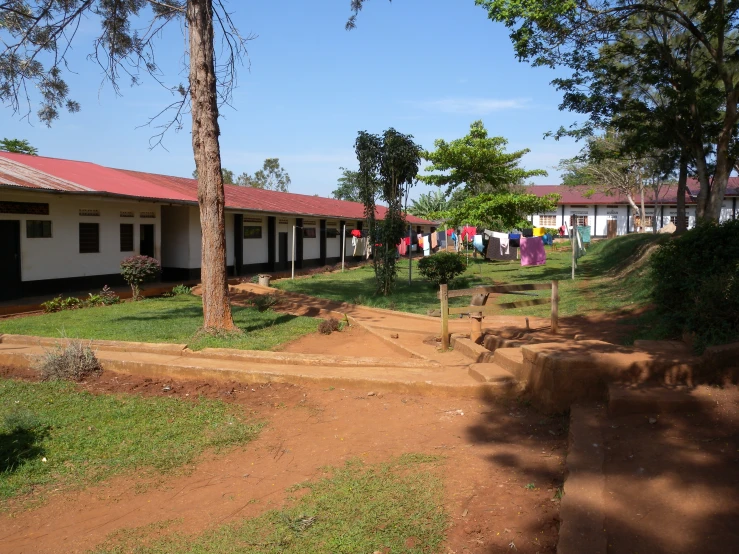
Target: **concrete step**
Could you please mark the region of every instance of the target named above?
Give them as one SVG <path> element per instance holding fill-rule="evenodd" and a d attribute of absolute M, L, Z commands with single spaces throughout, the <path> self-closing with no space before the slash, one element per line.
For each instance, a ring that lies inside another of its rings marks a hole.
<path fill-rule="evenodd" d="M 696 412 L 710 406 L 710 400 L 693 395 L 689 387 L 632 387 L 614 384 L 608 386 L 608 411 L 611 416 L 617 416 L 635 414 L 651 414 L 685 412 Z"/>
<path fill-rule="evenodd" d="M 492 334 L 486 334 L 481 345 L 491 352 L 493 352 L 499 348 L 511 348 L 520 346 L 526 343 L 525 341 L 516 339 L 510 339 Z"/>
<path fill-rule="evenodd" d="M 518 346 L 513 348 L 499 348 L 494 352 L 493 361 L 494 363 L 510 372 L 520 380 L 524 380 L 528 378 L 528 375 L 525 375 L 526 371 L 526 366 L 524 361 L 522 349 Z"/>
<path fill-rule="evenodd" d="M 451 344 L 455 352 L 457 352 L 465 356 L 475 363 L 486 363 L 492 361 L 492 353 L 483 346 L 474 342 L 467 337 L 463 335 L 452 334 L 451 339 Z"/>
<path fill-rule="evenodd" d="M 508 370 L 494 363 L 477 363 L 469 365 L 468 374 L 478 382 L 505 383 L 514 384 L 516 380 L 515 376 Z"/>

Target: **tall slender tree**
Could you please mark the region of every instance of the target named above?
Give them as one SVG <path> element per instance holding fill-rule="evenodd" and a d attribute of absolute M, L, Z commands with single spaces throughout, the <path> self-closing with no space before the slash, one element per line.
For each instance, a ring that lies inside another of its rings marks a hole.
<path fill-rule="evenodd" d="M 204 329 L 235 330 L 228 300 L 223 179 L 220 154 L 218 114 L 220 105 L 229 101 L 236 82 L 236 69 L 246 51 L 246 43 L 252 37 L 243 37 L 236 28 L 222 0 L 13 0 L 0 3 L 0 101 L 14 113 L 29 117 L 36 103 L 39 120 L 50 126 L 58 117 L 61 109 L 75 113 L 81 106 L 72 97 L 64 76 L 69 66 L 71 49 L 82 41 L 86 35 L 76 32 L 83 21 L 90 19 L 100 24 L 100 32 L 92 39 L 90 59 L 99 65 L 116 93 L 120 93 L 120 80 L 125 75 L 136 85 L 147 74 L 174 95 L 175 100 L 150 122 L 159 130 L 152 140 L 153 145 L 159 144 L 167 130 L 182 127 L 183 117 L 189 110 L 192 120 L 192 145 L 198 179 L 198 198 L 202 235 L 201 277 L 203 288 Z M 186 84 L 166 85 L 162 79 L 162 70 L 156 61 L 156 39 L 166 25 L 173 21 L 182 21 L 188 34 L 188 46 L 185 57 L 190 78 Z M 214 45 L 217 38 L 222 47 L 218 61 Z"/>

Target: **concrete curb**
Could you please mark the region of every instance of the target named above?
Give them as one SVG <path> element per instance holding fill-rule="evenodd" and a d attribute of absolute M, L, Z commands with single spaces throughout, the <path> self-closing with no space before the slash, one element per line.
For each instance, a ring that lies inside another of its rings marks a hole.
<path fill-rule="evenodd" d="M 366 324 L 348 315 L 346 316 L 352 325 L 357 325 L 383 341 L 392 349 L 400 353 L 406 354 L 410 354 L 413 358 L 420 359 L 437 366 L 441 365 L 438 362 L 423 354 L 419 353 L 404 346 L 400 343 L 395 341 L 399 339 L 392 339 L 381 332 L 379 329 Z"/>
<path fill-rule="evenodd" d="M 494 353 L 490 351 L 483 346 L 476 343 L 466 336 L 457 334 L 451 334 L 451 345 L 455 351 L 461 353 L 475 363 L 488 363 L 493 362 Z"/>
<path fill-rule="evenodd" d="M 471 398 L 503 398 L 511 395 L 509 388 L 493 383 L 473 383 L 455 384 L 410 379 L 406 381 L 378 378 L 368 378 L 355 375 L 342 376 L 301 373 L 286 373 L 268 368 L 233 368 L 198 365 L 186 362 L 187 357 L 179 357 L 177 364 L 101 358 L 100 363 L 104 370 L 118 373 L 138 375 L 155 378 L 167 378 L 181 380 L 200 380 L 205 379 L 223 382 L 235 381 L 245 383 L 263 383 L 268 382 L 340 387 L 359 388 L 380 392 L 392 392 L 404 394 L 419 394 Z M 0 354 L 0 364 L 32 369 L 43 355 L 31 353 L 5 351 Z"/>
<path fill-rule="evenodd" d="M 219 348 L 206 348 L 200 351 L 190 350 L 186 344 L 154 343 L 147 343 L 120 341 L 79 339 L 96 351 L 149 353 L 205 359 L 240 361 L 256 364 L 271 364 L 340 367 L 381 367 L 418 368 L 441 367 L 437 361 L 425 359 L 421 360 L 416 354 L 416 359 L 395 361 L 386 358 L 327 355 Z M 52 348 L 74 339 L 30 336 L 9 334 L 0 334 L 0 343 Z M 403 348 L 384 337 L 378 335 L 395 348 Z"/>
<path fill-rule="evenodd" d="M 601 421 L 604 415 L 604 409 L 594 406 L 572 405 L 570 414 L 569 447 L 566 462 L 566 479 L 564 485 L 564 494 L 560 507 L 560 527 L 557 554 L 607 554 L 607 536 L 605 528 L 605 477 L 603 471 L 605 451 L 601 429 Z"/>

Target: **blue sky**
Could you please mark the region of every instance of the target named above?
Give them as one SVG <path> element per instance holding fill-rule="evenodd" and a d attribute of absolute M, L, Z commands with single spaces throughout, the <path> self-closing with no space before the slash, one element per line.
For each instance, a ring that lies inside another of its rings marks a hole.
<path fill-rule="evenodd" d="M 532 151 L 524 157 L 524 167 L 547 169 L 550 176 L 533 179 L 536 184 L 558 184 L 555 167 L 561 158 L 573 156 L 580 148 L 577 143 L 543 138 L 543 133 L 574 122 L 575 115 L 557 110 L 561 95 L 548 84 L 557 73 L 516 61 L 506 27 L 489 21 L 484 10 L 469 0 L 372 0 L 366 4 L 355 30 L 348 32 L 343 29 L 349 13 L 349 0 L 245 2 L 232 0 L 228 6 L 241 33 L 258 35 L 249 45 L 250 68 L 241 68 L 232 106 L 222 109 L 221 144 L 223 165 L 238 173 L 259 170 L 265 157 L 278 157 L 292 179 L 291 192 L 329 196 L 340 173 L 339 166 L 356 168 L 353 142 L 359 129 L 379 133 L 391 126 L 414 137 L 424 148 L 432 148 L 435 138 L 456 139 L 467 133 L 471 121 L 482 118 L 490 134 L 508 138 L 510 150 L 528 148 Z M 1 137 L 28 139 L 42 155 L 89 161 L 110 166 L 189 177 L 194 167 L 190 139 L 189 115 L 182 131 L 165 136 L 165 148 L 149 149 L 150 127 L 138 128 L 173 99 L 151 80 L 132 88 L 123 83 L 119 97 L 103 82 L 99 68 L 87 59 L 97 24 L 91 20 L 81 27 L 68 76 L 72 96 L 82 104 L 81 113 L 63 115 L 49 130 L 32 116 L 30 124 L 3 107 Z M 181 69 L 184 42 L 182 28 L 175 23 L 158 41 L 157 57 L 168 81 L 176 84 L 186 78 Z M 419 186 L 412 197 L 428 189 Z"/>

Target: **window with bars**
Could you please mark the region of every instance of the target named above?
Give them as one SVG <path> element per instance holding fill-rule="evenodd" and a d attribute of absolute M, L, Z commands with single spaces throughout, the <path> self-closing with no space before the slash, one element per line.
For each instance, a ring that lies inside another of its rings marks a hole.
<path fill-rule="evenodd" d="M 52 230 L 51 221 L 45 220 L 27 220 L 26 223 L 27 238 L 52 238 Z"/>
<path fill-rule="evenodd" d="M 556 227 L 556 215 L 539 215 L 539 227 L 548 227 L 552 228 Z"/>
<path fill-rule="evenodd" d="M 243 231 L 243 239 L 262 239 L 262 226 L 244 226 Z"/>
<path fill-rule="evenodd" d="M 0 201 L 0 213 L 15 214 L 42 215 L 49 215 L 49 203 L 43 203 L 21 202 Z"/>
<path fill-rule="evenodd" d="M 643 218 L 637 215 L 634 219 L 634 222 L 635 226 L 640 227 L 640 226 L 645 227 L 652 227 L 653 220 L 652 216 L 648 215 Z M 642 224 L 642 219 L 643 219 L 643 223 Z"/>
<path fill-rule="evenodd" d="M 79 253 L 99 253 L 99 223 L 79 223 Z"/>
<path fill-rule="evenodd" d="M 120 252 L 134 252 L 134 224 L 120 224 Z"/>

